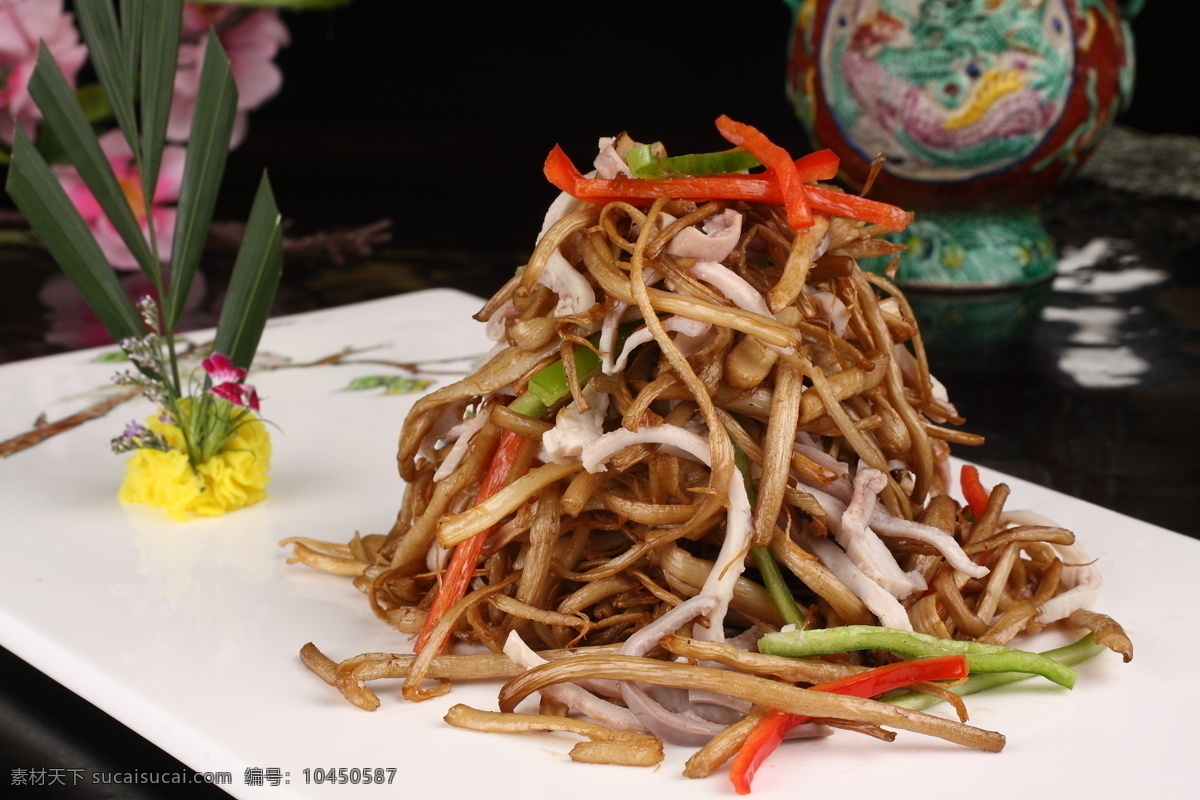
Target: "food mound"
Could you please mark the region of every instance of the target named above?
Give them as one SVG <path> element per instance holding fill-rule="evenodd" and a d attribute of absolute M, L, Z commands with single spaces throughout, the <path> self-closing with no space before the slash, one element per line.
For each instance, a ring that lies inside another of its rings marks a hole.
<path fill-rule="evenodd" d="M 1033 513 L 1006 508 L 1007 486 L 985 489 L 971 466 L 961 472 L 966 504 L 957 503 L 948 446 L 977 442 L 929 369 L 911 308 L 889 277 L 862 270 L 855 259 L 897 252 L 881 235 L 907 226 L 910 214 L 820 183 L 835 177 L 838 159 L 826 150 L 795 160 L 753 127 L 721 117 L 716 125 L 733 149 L 681 157 L 622 136 L 601 140 L 594 173 L 584 176 L 558 147 L 546 159 L 545 174 L 563 193 L 551 206 L 530 261 L 478 312 L 496 346 L 470 375 L 419 400 L 404 423 L 397 458 L 407 489 L 392 532 L 335 544 L 292 538 L 295 560 L 353 577 L 377 617 L 415 638 L 415 655 L 367 654 L 336 663 L 307 644 L 304 663 L 364 709 L 378 707 L 367 680 L 402 677 L 407 700 L 439 696 L 458 678 L 505 678 L 497 713 L 454 706 L 450 723 L 483 730 L 569 730 L 588 738 L 571 752 L 578 760 L 654 765 L 663 758 L 662 742 L 698 747 L 684 774 L 707 775 L 733 757 L 733 783 L 745 792 L 757 763 L 785 736 L 822 736 L 839 727 L 890 739 L 887 725 L 989 750 L 1003 747 L 1002 735 L 916 710 L 946 700 L 966 716 L 960 695 L 1034 674 L 1070 688 L 1077 662 L 1108 646 L 1131 658 L 1132 648 L 1115 622 L 1089 610 L 1101 584 L 1097 569 L 1070 532 Z M 1080 630 L 1081 641 L 1042 656 L 1010 647 L 1013 640 L 1051 625 Z M 540 715 L 513 711 L 533 692 L 540 693 Z M 453 643 L 474 645 L 472 653 L 449 654 Z"/>

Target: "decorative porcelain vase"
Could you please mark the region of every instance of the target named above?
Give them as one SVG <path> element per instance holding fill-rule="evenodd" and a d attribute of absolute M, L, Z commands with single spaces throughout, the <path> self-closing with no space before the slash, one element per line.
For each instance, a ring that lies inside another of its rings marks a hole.
<path fill-rule="evenodd" d="M 785 0 L 795 11 L 787 76 L 787 92 L 815 145 L 832 149 L 840 155 L 844 180 L 852 189 L 864 187 L 877 155 L 886 157 L 869 195 L 917 211 L 917 222 L 893 240 L 906 245 L 897 279 L 902 283 L 933 288 L 993 288 L 1034 283 L 1053 276 L 1056 260 L 1053 244 L 1040 221 L 1038 203 L 1083 165 L 1131 97 L 1134 58 L 1128 21 L 1145 1 L 1089 0 Z"/>

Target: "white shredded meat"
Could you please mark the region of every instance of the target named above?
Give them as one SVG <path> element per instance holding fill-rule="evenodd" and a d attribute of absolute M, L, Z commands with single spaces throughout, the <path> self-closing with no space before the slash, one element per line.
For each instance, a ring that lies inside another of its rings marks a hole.
<path fill-rule="evenodd" d="M 621 681 L 622 698 L 637 720 L 656 736 L 671 744 L 695 747 L 702 746 L 723 730 L 725 726 L 703 718 L 686 705 L 686 690 L 665 690 L 655 691 L 654 687 L 631 681 Z M 670 702 L 672 708 L 667 706 L 664 701 Z"/>
<path fill-rule="evenodd" d="M 581 412 L 573 401 L 558 411 L 555 427 L 543 434 L 540 455 L 542 462 L 566 463 L 577 461 L 585 445 L 603 435 L 603 423 L 609 407 L 609 394 L 595 391 L 589 384 L 583 388 L 583 395 L 589 406 L 588 412 Z"/>
<path fill-rule="evenodd" d="M 598 153 L 593 163 L 598 177 L 608 180 L 613 180 L 619 176 L 632 177 L 632 174 L 625 160 L 617 151 L 615 145 L 617 137 L 601 137 L 598 142 Z"/>
<path fill-rule="evenodd" d="M 936 548 L 953 568 L 973 578 L 982 578 L 989 574 L 989 569 L 972 561 L 953 536 L 936 527 L 890 515 L 884 509 L 877 507 L 871 519 L 871 527 L 880 535 L 905 538 L 926 543 Z"/>
<path fill-rule="evenodd" d="M 715 261 L 700 260 L 694 263 L 688 270 L 694 277 L 710 285 L 736 306 L 772 319 L 775 317 L 770 311 L 762 294 L 737 273 Z"/>
<path fill-rule="evenodd" d="M 1077 543 L 1069 545 L 1052 544 L 1064 564 L 1060 582 L 1069 589 L 1045 602 L 1037 619 L 1038 623 L 1048 624 L 1068 617 L 1077 610 L 1088 608 L 1096 600 L 1103 585 L 1102 575 L 1081 544 Z M 1062 527 L 1056 522 L 1035 512 L 1022 509 L 1013 509 L 1001 513 L 1002 526 L 1027 525 L 1051 527 Z"/>
<path fill-rule="evenodd" d="M 647 733 L 648 729 L 627 709 L 603 699 L 576 683 L 561 683 L 545 687 L 540 690 L 543 695 L 587 715 L 597 722 L 622 730 Z M 527 645 L 516 632 L 511 631 L 505 642 L 504 653 L 515 663 L 527 670 L 547 662 Z"/>
<path fill-rule="evenodd" d="M 499 306 L 485 322 L 485 334 L 491 342 L 505 342 L 507 330 L 506 325 L 509 320 L 517 318 L 520 313 L 513 300 L 509 299 Z"/>
<path fill-rule="evenodd" d="M 467 400 L 461 400 L 448 406 L 439 414 L 422 439 L 416 455 L 417 460 L 435 464 L 437 458 L 436 451 L 444 445 L 444 438 L 448 432 L 460 423 L 469 404 Z"/>
<path fill-rule="evenodd" d="M 1068 590 L 1045 602 L 1037 619 L 1040 623 L 1046 624 L 1067 618 L 1077 610 L 1088 608 L 1094 603 L 1098 596 L 1103 583 L 1101 573 L 1091 562 L 1085 550 L 1079 545 L 1059 545 L 1054 546 L 1065 563 L 1071 565 L 1064 567 L 1061 578 L 1063 586 L 1069 586 Z"/>
<path fill-rule="evenodd" d="M 725 209 L 719 213 L 705 219 L 700 226 L 690 226 L 674 236 L 666 248 L 667 253 L 673 256 L 707 261 L 720 262 L 729 256 L 737 245 L 742 231 L 743 215 L 733 209 Z M 661 214 L 663 228 L 676 221 L 669 215 Z"/>
<path fill-rule="evenodd" d="M 689 269 L 690 274 L 713 287 L 738 308 L 756 313 L 771 319 L 775 318 L 760 292 L 734 271 L 714 261 L 697 261 Z M 794 354 L 794 348 L 764 343 L 764 347 L 783 355 Z"/>
<path fill-rule="evenodd" d="M 897 599 L 864 573 L 834 542 L 824 538 L 806 535 L 800 537 L 801 546 L 813 554 L 848 588 L 854 593 L 879 620 L 884 627 L 912 631 L 912 625 L 904 608 Z"/>
<path fill-rule="evenodd" d="M 666 332 L 679 334 L 673 341 L 685 358 L 700 350 L 707 339 L 706 335 L 711 329 L 711 324 L 675 315 L 663 320 L 662 327 Z M 631 354 L 636 348 L 653 340 L 653 333 L 647 328 L 642 328 L 627 336 L 620 354 L 614 361 L 612 371 L 616 372 L 624 369 Z"/>
<path fill-rule="evenodd" d="M 806 488 L 826 512 L 829 528 L 851 562 L 876 585 L 897 599 L 902 599 L 926 588 L 926 583 L 919 574 L 903 572 L 890 551 L 866 523 L 874 513 L 877 492 L 886 484 L 886 475 L 881 484 L 878 476 L 884 474 L 868 467 L 865 471 L 861 469 L 854 482 L 854 493 L 849 505 L 843 504 L 839 499 L 818 489 Z"/>
<path fill-rule="evenodd" d="M 724 641 L 724 619 L 737 579 L 743 571 L 745 557 L 749 550 L 752 512 L 741 475 L 735 471 L 727 487 L 729 506 L 724 540 L 714 565 L 701 588 L 700 595 L 711 596 L 716 600 L 708 627 L 696 625 L 692 634 L 699 640 Z M 655 443 L 668 446 L 676 452 L 711 466 L 711 456 L 708 439 L 675 426 L 665 424 L 632 431 L 622 428 L 606 434 L 584 448 L 580 458 L 585 470 L 592 473 L 605 471 L 604 461 L 629 446 L 645 443 Z"/>
<path fill-rule="evenodd" d="M 828 320 L 834 333 L 840 337 L 844 338 L 850 321 L 850 313 L 844 302 L 832 293 L 805 285 L 804 290 L 806 295 L 813 299 L 817 304 L 818 308 L 823 312 L 824 318 Z"/>
<path fill-rule="evenodd" d="M 554 313 L 556 317 L 582 313 L 596 304 L 595 292 L 587 278 L 572 266 L 559 250 L 555 250 L 548 259 L 545 267 L 538 279 L 538 283 L 545 286 L 559 297 Z M 563 191 L 549 208 L 535 243 L 540 241 L 555 224 L 574 210 L 580 201 Z"/>
<path fill-rule="evenodd" d="M 490 417 L 491 406 L 486 406 L 483 410 L 476 414 L 467 417 L 447 431 L 444 436 L 444 442 L 452 442 L 450 449 L 434 474 L 433 478 L 434 482 L 442 480 L 453 472 L 457 467 L 466 453 L 472 438 L 486 423 Z"/>
<path fill-rule="evenodd" d="M 952 566 L 974 578 L 980 578 L 988 575 L 988 569 L 971 561 L 954 538 L 940 529 L 891 515 L 877 504 L 868 525 L 877 535 L 908 538 L 926 543 L 938 549 Z M 802 431 L 793 448 L 819 466 L 844 476 L 849 472 L 849 465 L 833 458 L 813 444 Z M 848 479 L 841 477 L 820 486 L 810 482 L 805 482 L 806 491 L 813 489 L 831 496 L 845 505 L 849 505 L 853 496 L 853 485 Z M 827 511 L 837 511 L 840 507 L 833 504 L 822 504 Z"/>
<path fill-rule="evenodd" d="M 601 359 L 601 370 L 606 374 L 613 374 L 617 371 L 616 362 L 617 355 L 615 349 L 620 325 L 633 308 L 631 304 L 620 300 L 612 301 L 602 321 L 600 336 L 597 349 Z M 643 270 L 642 277 L 644 285 L 649 287 L 662 280 L 662 274 L 652 268 Z"/>

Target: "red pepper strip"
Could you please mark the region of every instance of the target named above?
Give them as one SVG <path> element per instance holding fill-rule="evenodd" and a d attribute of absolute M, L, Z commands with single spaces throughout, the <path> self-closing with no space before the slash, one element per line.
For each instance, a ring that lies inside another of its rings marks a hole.
<path fill-rule="evenodd" d="M 543 172 L 550 183 L 560 190 L 580 199 L 602 206 L 615 201 L 627 201 L 628 198 L 616 196 L 584 196 L 579 193 L 579 183 L 587 180 L 557 143 L 549 153 L 544 163 Z"/>
<path fill-rule="evenodd" d="M 735 121 L 722 114 L 716 121 L 716 126 L 721 135 L 733 144 L 741 146 L 760 161 L 777 181 L 782 194 L 789 224 L 795 230 L 812 227 L 813 219 L 804 189 L 804 181 L 797 171 L 794 162 L 785 149 L 774 143 L 764 134 L 753 126 Z"/>
<path fill-rule="evenodd" d="M 793 163 L 798 174 L 804 183 L 833 180 L 836 176 L 840 165 L 840 158 L 831 149 L 822 149 L 805 155 L 797 159 Z"/>
<path fill-rule="evenodd" d="M 889 691 L 924 681 L 959 679 L 968 675 L 969 669 L 966 656 L 960 654 L 892 663 L 861 673 L 810 687 L 811 691 L 821 691 L 866 698 L 875 697 Z M 731 779 L 737 794 L 748 794 L 755 771 L 781 742 L 784 736 L 790 729 L 812 718 L 773 709 L 753 730 L 735 757 L 731 769 Z"/>
<path fill-rule="evenodd" d="M 964 465 L 961 472 L 961 484 L 964 497 L 977 520 L 981 518 L 987 507 L 989 500 L 989 493 L 982 485 L 978 469 L 971 465 Z"/>
<path fill-rule="evenodd" d="M 575 182 L 570 194 L 595 203 L 602 203 L 604 197 L 618 197 L 627 201 L 648 200 L 661 197 L 690 200 L 742 200 L 783 206 L 783 195 L 768 173 L 751 175 L 736 174 L 654 179 L 619 178 L 615 179 L 582 178 Z"/>
<path fill-rule="evenodd" d="M 849 218 L 880 225 L 893 231 L 903 231 L 914 219 L 913 213 L 892 205 L 860 196 L 817 186 L 806 186 L 805 191 L 809 204 L 813 209 L 827 214 Z"/>
<path fill-rule="evenodd" d="M 649 179 L 623 178 L 611 179 L 585 178 L 556 144 L 545 161 L 544 172 L 549 181 L 558 188 L 574 196 L 597 204 L 616 199 L 629 201 L 648 200 L 660 197 L 700 200 L 718 199 L 751 201 L 783 205 L 783 196 L 776 182 L 764 174 L 737 174 Z M 837 175 L 839 158 L 830 150 L 823 150 L 805 156 L 794 162 L 797 173 L 806 181 L 830 180 Z"/>
<path fill-rule="evenodd" d="M 658 197 L 700 200 L 740 200 L 782 205 L 783 197 L 776 183 L 764 175 L 721 175 L 660 179 L 643 179 L 621 178 L 613 180 L 584 178 L 560 147 L 555 146 L 546 159 L 544 173 L 552 184 L 573 196 L 598 204 L 619 200 L 640 204 Z M 805 185 L 804 191 L 813 210 L 881 225 L 895 231 L 904 230 L 911 222 L 914 215 L 895 206 L 822 187 Z M 807 180 L 828 180 L 836 175 L 839 160 L 831 151 L 822 150 L 796 160 L 797 171 Z"/>
<path fill-rule="evenodd" d="M 414 652 L 420 653 L 433 630 L 446 612 L 464 597 L 481 552 L 491 531 L 488 529 L 455 546 L 448 565 L 442 577 L 442 584 L 435 597 L 414 646 Z M 532 443 L 528 438 L 508 430 L 504 430 L 480 486 L 476 502 L 483 502 L 506 486 L 513 477 L 514 464 L 522 460 L 522 451 Z"/>

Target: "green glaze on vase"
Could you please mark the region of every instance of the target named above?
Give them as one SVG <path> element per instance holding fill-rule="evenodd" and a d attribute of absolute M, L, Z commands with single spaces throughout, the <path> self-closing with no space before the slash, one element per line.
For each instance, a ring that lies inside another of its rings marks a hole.
<path fill-rule="evenodd" d="M 898 278 L 902 284 L 985 289 L 1040 280 L 1053 275 L 1053 249 L 1037 218 L 1037 204 L 1079 168 L 1103 138 L 1132 92 L 1133 57 L 1127 17 L 1139 10 L 1142 0 L 1121 6 L 1114 0 L 791 0 L 795 15 L 786 85 L 797 114 L 817 146 L 832 148 L 841 157 L 841 177 L 852 190 L 864 186 L 877 155 L 887 158 L 873 183 L 870 195 L 917 212 L 917 231 L 898 235 L 923 243 L 903 253 Z"/>
<path fill-rule="evenodd" d="M 906 248 L 901 258 L 904 282 L 932 289 L 953 289 L 967 287 L 977 289 L 1016 286 L 1044 281 L 1054 275 L 1057 259 L 1054 244 L 1034 207 L 1023 207 L 1010 210 L 967 213 L 928 211 L 921 213 L 905 231 L 889 235 L 888 239 Z M 887 268 L 890 258 L 861 259 L 863 267 L 881 273 Z"/>

